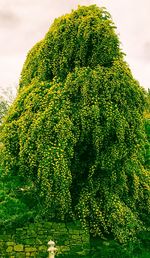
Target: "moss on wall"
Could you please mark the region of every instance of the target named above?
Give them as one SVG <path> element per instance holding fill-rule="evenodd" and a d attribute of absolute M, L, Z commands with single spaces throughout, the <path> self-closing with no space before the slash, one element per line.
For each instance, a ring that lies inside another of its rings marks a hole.
<path fill-rule="evenodd" d="M 21 228 L 11 229 L 7 230 L 3 230 L 0 233 L 0 258 L 22 258 L 29 257 L 44 258 L 48 257 L 48 251 L 47 253 L 48 246 L 47 244 L 49 240 L 55 241 L 57 249 L 57 255 L 60 256 L 63 254 L 71 253 L 74 255 L 82 254 L 85 255 L 89 250 L 89 233 L 82 229 L 80 223 L 66 223 L 47 222 L 43 223 L 39 223 L 29 224 Z"/>

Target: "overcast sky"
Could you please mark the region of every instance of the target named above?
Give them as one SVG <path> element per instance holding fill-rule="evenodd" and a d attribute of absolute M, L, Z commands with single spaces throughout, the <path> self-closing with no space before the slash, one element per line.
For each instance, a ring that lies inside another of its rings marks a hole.
<path fill-rule="evenodd" d="M 69 12 L 74 9 L 79 5 L 89 5 L 95 3 L 100 6 L 104 6 L 111 14 L 117 28 L 117 32 L 122 43 L 121 47 L 126 54 L 126 59 L 131 68 L 135 78 L 139 81 L 142 86 L 146 88 L 150 88 L 150 11 L 150 0 L 70 0 L 0 0 L 0 89 L 9 87 L 14 88 L 18 83 L 19 76 L 28 51 L 35 43 L 44 37 L 54 19 L 54 18 Z"/>

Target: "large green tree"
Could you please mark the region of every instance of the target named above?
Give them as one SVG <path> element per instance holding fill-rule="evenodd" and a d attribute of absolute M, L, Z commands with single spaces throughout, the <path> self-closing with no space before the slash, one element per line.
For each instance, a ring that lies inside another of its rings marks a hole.
<path fill-rule="evenodd" d="M 91 234 L 103 237 L 112 237 L 123 243 L 135 238 L 138 232 L 149 224 L 150 206 L 150 173 L 144 168 L 145 142 L 145 137 L 143 121 L 143 113 L 145 106 L 145 95 L 144 91 L 133 77 L 120 49 L 118 37 L 115 32 L 115 27 L 108 12 L 103 8 L 99 8 L 95 6 L 81 7 L 69 14 L 55 20 L 44 39 L 35 45 L 28 54 L 21 75 L 19 93 L 11 108 L 3 126 L 2 137 L 4 146 L 3 151 L 3 166 L 6 172 L 22 176 L 26 179 L 30 180 L 36 189 L 39 197 L 39 214 L 48 219 L 60 219 L 79 218 L 90 230 Z"/>

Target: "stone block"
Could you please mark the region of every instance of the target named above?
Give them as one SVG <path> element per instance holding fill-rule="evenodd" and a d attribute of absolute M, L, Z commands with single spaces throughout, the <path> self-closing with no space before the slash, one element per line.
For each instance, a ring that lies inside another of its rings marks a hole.
<path fill-rule="evenodd" d="M 8 246 L 6 250 L 7 254 L 8 253 L 13 251 L 13 247 L 12 246 Z"/>
<path fill-rule="evenodd" d="M 12 246 L 16 244 L 13 242 L 6 242 L 7 246 Z"/>
<path fill-rule="evenodd" d="M 78 240 L 78 241 L 82 242 L 82 240 L 81 235 L 77 234 L 75 235 L 73 234 L 71 238 L 74 240 Z"/>
<path fill-rule="evenodd" d="M 72 244 L 71 248 L 70 248 L 72 253 L 75 253 L 83 251 L 82 246 L 83 245 L 77 244 L 73 245 Z"/>
<path fill-rule="evenodd" d="M 59 249 L 61 253 L 65 254 L 65 253 L 70 251 L 70 247 L 68 246 L 60 246 Z"/>
<path fill-rule="evenodd" d="M 32 229 L 33 230 L 27 230 L 27 234 L 28 236 L 32 236 L 33 237 L 37 235 L 37 232 L 36 231 Z"/>
<path fill-rule="evenodd" d="M 70 245 L 70 241 L 68 240 L 67 239 L 64 243 L 64 245 L 69 246 Z"/>
<path fill-rule="evenodd" d="M 38 250 L 41 251 L 47 251 L 48 247 L 44 245 L 42 245 L 38 247 Z"/>
<path fill-rule="evenodd" d="M 4 241 L 0 241 L 0 247 L 4 246 L 5 244 L 5 242 Z"/>
<path fill-rule="evenodd" d="M 25 247 L 25 252 L 36 252 L 37 250 L 37 248 L 35 247 Z"/>
<path fill-rule="evenodd" d="M 19 244 L 14 246 L 14 251 L 18 252 L 22 252 L 23 250 L 23 245 Z"/>
<path fill-rule="evenodd" d="M 89 249 L 85 249 L 83 250 L 75 253 L 79 254 L 78 255 L 82 257 L 82 256 L 86 257 L 84 256 L 88 256 L 90 250 Z"/>
<path fill-rule="evenodd" d="M 57 229 L 61 230 L 62 229 L 66 229 L 66 224 L 64 223 L 53 223 L 52 226 L 53 229 Z"/>

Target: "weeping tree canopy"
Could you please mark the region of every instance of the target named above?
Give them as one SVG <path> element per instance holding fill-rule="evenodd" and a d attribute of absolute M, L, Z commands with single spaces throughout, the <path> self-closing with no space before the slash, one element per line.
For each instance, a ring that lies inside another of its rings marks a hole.
<path fill-rule="evenodd" d="M 103 237 L 112 237 L 123 243 L 135 238 L 137 233 L 149 224 L 148 217 L 150 210 L 150 174 L 144 167 L 144 151 L 145 136 L 143 124 L 143 113 L 145 105 L 145 93 L 134 78 L 128 66 L 124 60 L 119 45 L 119 40 L 116 34 L 114 25 L 108 12 L 103 9 L 94 5 L 87 7 L 81 7 L 69 14 L 56 19 L 43 40 L 36 44 L 29 52 L 21 74 L 19 93 L 10 110 L 2 129 L 2 137 L 4 146 L 3 153 L 3 165 L 5 172 L 23 176 L 32 182 L 39 197 L 39 213 L 47 219 L 57 219 L 61 220 L 78 218 L 90 229 L 91 234 Z"/>

